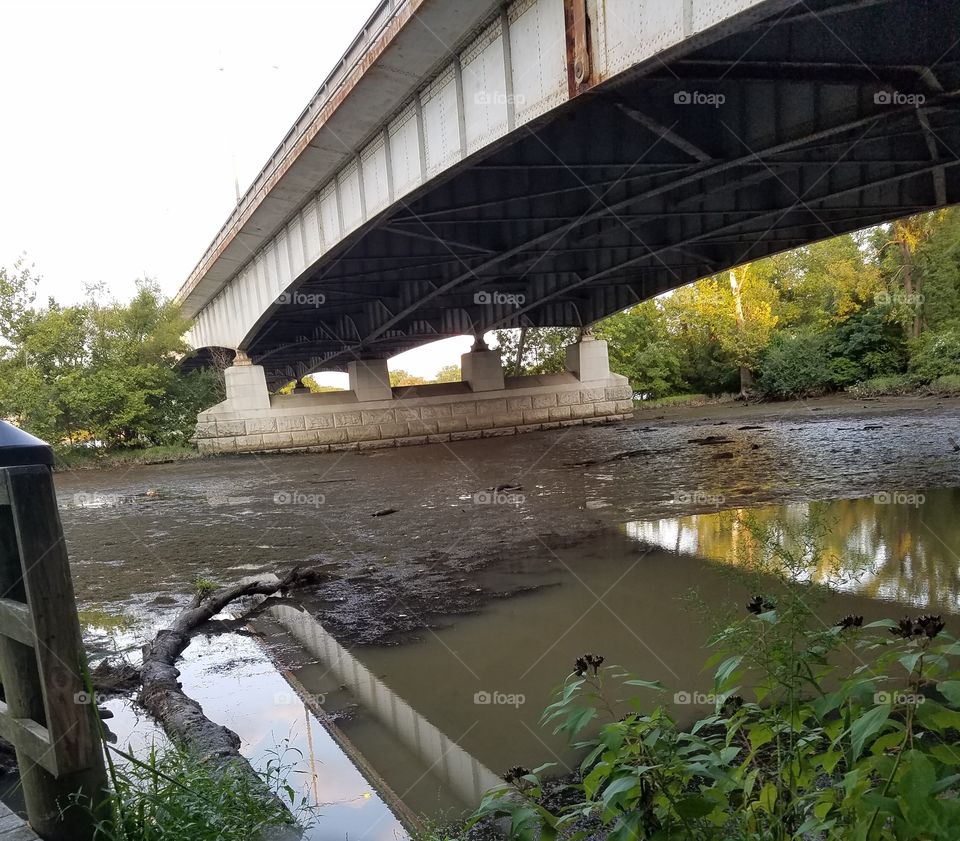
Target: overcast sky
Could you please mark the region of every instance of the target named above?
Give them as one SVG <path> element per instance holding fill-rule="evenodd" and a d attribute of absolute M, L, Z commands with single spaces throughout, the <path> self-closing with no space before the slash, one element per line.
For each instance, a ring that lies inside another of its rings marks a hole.
<path fill-rule="evenodd" d="M 374 0 L 49 0 L 0 0 L 0 177 L 0 265 L 9 266 L 23 253 L 43 277 L 40 292 L 67 304 L 81 298 L 85 283 L 105 282 L 117 299 L 129 298 L 136 277 L 152 276 L 171 297 L 185 280 L 235 205 L 235 177 L 244 191 L 375 8 Z M 465 340 L 451 340 L 441 350 L 409 354 L 399 361 L 411 372 L 427 375 L 458 358 Z"/>

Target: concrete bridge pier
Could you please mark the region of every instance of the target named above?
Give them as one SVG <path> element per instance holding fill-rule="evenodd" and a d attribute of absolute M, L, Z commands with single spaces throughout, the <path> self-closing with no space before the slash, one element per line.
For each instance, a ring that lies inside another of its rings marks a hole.
<path fill-rule="evenodd" d="M 499 391 L 505 389 L 505 383 L 501 357 L 499 350 L 490 350 L 481 335 L 475 339 L 474 347 L 468 352 L 461 355 L 461 380 L 469 385 L 473 392 Z"/>
<path fill-rule="evenodd" d="M 267 387 L 264 367 L 257 365 L 253 365 L 244 351 L 238 351 L 233 365 L 224 370 L 225 388 L 227 398 L 226 402 L 236 411 L 270 409 L 270 395 Z"/>
<path fill-rule="evenodd" d="M 349 390 L 355 395 L 357 401 L 362 402 L 393 399 L 389 376 L 387 359 L 364 359 L 354 361 L 348 363 Z"/>
<path fill-rule="evenodd" d="M 333 450 L 369 449 L 499 436 L 624 419 L 632 412 L 632 391 L 626 378 L 609 372 L 607 342 L 585 335 L 566 350 L 566 372 L 539 376 L 504 377 L 499 351 L 487 349 L 483 343 L 461 357 L 462 382 L 391 388 L 386 359 L 359 359 L 348 364 L 350 390 L 344 392 L 269 394 L 263 367 L 251 364 L 246 355 L 239 352 L 234 365 L 225 371 L 226 400 L 199 415 L 195 439 L 202 453 L 265 452 L 291 450 L 322 452 Z"/>

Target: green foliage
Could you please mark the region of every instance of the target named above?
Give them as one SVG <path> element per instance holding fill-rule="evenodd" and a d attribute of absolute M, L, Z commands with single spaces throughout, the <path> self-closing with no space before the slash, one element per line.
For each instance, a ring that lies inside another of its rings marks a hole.
<path fill-rule="evenodd" d="M 831 382 L 830 360 L 824 336 L 810 331 L 792 335 L 780 334 L 773 340 L 762 361 L 759 371 L 759 384 L 767 394 L 780 398 L 794 398 L 818 395 L 828 390 Z"/>
<path fill-rule="evenodd" d="M 511 329 L 495 331 L 496 342 L 501 354 L 501 359 L 504 371 L 507 376 L 518 375 L 532 375 L 562 373 L 565 369 L 565 347 L 577 340 L 577 331 L 572 328 L 546 328 Z M 520 347 L 521 333 L 523 338 L 523 348 Z M 521 358 L 518 367 L 518 354 Z"/>
<path fill-rule="evenodd" d="M 912 379 L 920 383 L 928 383 L 941 377 L 960 375 L 960 326 L 952 326 L 940 332 L 927 332 L 915 341 L 910 361 L 909 372 Z"/>
<path fill-rule="evenodd" d="M 177 444 L 175 445 L 153 445 L 145 447 L 125 447 L 121 449 L 105 450 L 101 448 L 83 447 L 75 447 L 56 450 L 56 469 L 65 469 L 70 470 L 152 464 L 159 464 L 196 459 L 200 457 L 198 450 L 191 445 Z"/>
<path fill-rule="evenodd" d="M 847 616 L 828 626 L 808 606 L 816 594 L 803 581 L 806 553 L 802 545 L 793 554 L 765 535 L 763 556 L 754 573 L 771 588 L 748 603 L 746 616 L 724 626 L 713 636 L 713 711 L 690 726 L 680 726 L 661 699 L 662 685 L 604 665 L 602 657 L 583 655 L 546 710 L 542 722 L 569 737 L 585 756 L 561 808 L 545 806 L 542 770 L 513 769 L 505 785 L 486 794 L 473 820 L 507 817 L 510 838 L 522 841 L 603 837 L 612 841 L 653 841 L 947 841 L 955 838 L 960 816 L 960 753 L 955 746 L 960 719 L 960 643 L 946 633 L 939 615 L 863 624 L 863 617 Z"/>
<path fill-rule="evenodd" d="M 907 355 L 906 342 L 901 329 L 889 317 L 889 310 L 879 307 L 871 307 L 851 313 L 844 322 L 826 330 L 810 328 L 791 334 L 781 333 L 775 336 L 760 365 L 760 386 L 766 394 L 779 398 L 791 398 L 813 396 L 848 387 L 869 378 L 897 375 L 905 369 Z"/>
<path fill-rule="evenodd" d="M 18 343 L 26 319 L 35 298 L 35 280 L 30 267 L 26 267 L 22 258 L 15 262 L 12 271 L 0 266 L 0 340 L 14 346 Z"/>
<path fill-rule="evenodd" d="M 950 208 L 940 218 L 940 223 L 933 228 L 928 238 L 918 249 L 918 263 L 924 276 L 923 293 L 923 309 L 924 321 L 928 328 L 936 330 L 941 329 L 950 322 L 960 320 L 960 212 L 955 208 Z"/>
<path fill-rule="evenodd" d="M 680 394 L 654 399 L 646 400 L 636 404 L 638 408 L 651 409 L 668 407 L 689 406 L 699 406 L 733 402 L 738 399 L 738 395 L 733 393 L 725 394 Z"/>
<path fill-rule="evenodd" d="M 948 375 L 939 377 L 930 384 L 931 390 L 939 394 L 954 396 L 955 395 L 960 395 L 960 375 Z"/>
<path fill-rule="evenodd" d="M 634 391 L 654 399 L 674 394 L 686 389 L 681 374 L 681 363 L 677 347 L 671 341 L 657 303 L 652 300 L 605 319 L 599 324 L 595 332 L 598 338 L 607 340 L 608 344 L 611 370 L 622 375 L 627 376 Z"/>
<path fill-rule="evenodd" d="M 460 365 L 456 364 L 443 366 L 438 372 L 434 379 L 435 383 L 444 383 L 461 382 L 462 376 Z"/>
<path fill-rule="evenodd" d="M 403 369 L 398 369 L 389 373 L 389 379 L 391 387 L 396 387 L 422 385 L 428 384 L 425 379 L 411 374 Z"/>
<path fill-rule="evenodd" d="M 858 383 L 849 388 L 849 392 L 857 397 L 866 397 L 890 395 L 903 395 L 916 392 L 916 385 L 905 375 L 878 376 Z"/>
<path fill-rule="evenodd" d="M 182 338 L 189 324 L 151 281 L 139 281 L 136 295 L 128 305 L 107 301 L 103 288 L 90 288 L 83 304 L 63 308 L 52 300 L 41 310 L 31 309 L 33 277 L 22 269 L 15 278 L 5 271 L 0 278 L 0 327 L 8 344 L 0 348 L 0 415 L 13 418 L 26 429 L 60 447 L 95 442 L 107 447 L 184 444 L 194 429 L 197 412 L 222 400 L 223 388 L 219 375 L 209 370 L 183 374 L 175 365 L 187 349 Z"/>
<path fill-rule="evenodd" d="M 94 841 L 246 841 L 263 836 L 269 828 L 292 823 L 293 817 L 280 801 L 269 798 L 249 775 L 228 767 L 215 769 L 182 749 L 170 748 L 163 751 L 152 749 L 144 761 L 124 752 L 120 762 L 111 763 L 112 790 L 110 796 L 112 819 L 99 824 Z M 266 785 L 276 785 L 276 769 L 268 769 Z"/>
<path fill-rule="evenodd" d="M 193 586 L 195 592 L 201 601 L 217 590 L 220 586 L 216 581 L 203 577 L 198 577 L 194 582 Z"/>

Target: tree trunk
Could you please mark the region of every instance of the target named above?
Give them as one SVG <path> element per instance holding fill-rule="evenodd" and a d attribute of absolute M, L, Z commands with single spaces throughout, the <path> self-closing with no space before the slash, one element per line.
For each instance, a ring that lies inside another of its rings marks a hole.
<path fill-rule="evenodd" d="M 896 240 L 900 249 L 903 268 L 902 274 L 904 290 L 907 304 L 912 308 L 914 313 L 909 332 L 910 337 L 916 338 L 920 336 L 922 331 L 922 306 L 920 302 L 920 289 L 922 285 L 922 280 L 914 274 L 914 267 L 913 254 L 906 239 L 902 235 Z"/>
<path fill-rule="evenodd" d="M 738 332 L 742 337 L 745 331 L 745 317 L 742 300 L 742 286 L 734 270 L 730 270 L 729 275 L 730 285 L 734 300 Z M 739 366 L 740 380 L 740 396 L 745 399 L 749 396 L 753 381 L 752 371 L 742 359 Z"/>
<path fill-rule="evenodd" d="M 521 376 L 522 372 L 522 365 L 527 333 L 527 327 L 524 326 L 520 328 L 516 361 L 514 369 L 514 376 Z"/>

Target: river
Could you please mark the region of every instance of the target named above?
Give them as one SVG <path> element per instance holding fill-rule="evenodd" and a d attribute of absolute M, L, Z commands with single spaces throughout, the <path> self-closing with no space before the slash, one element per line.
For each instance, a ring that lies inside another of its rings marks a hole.
<path fill-rule="evenodd" d="M 634 422 L 606 427 L 359 454 L 259 456 L 58 475 L 56 481 L 87 641 L 96 653 L 118 652 L 135 659 L 139 645 L 174 614 L 198 578 L 225 581 L 298 563 L 320 564 L 328 574 L 318 587 L 283 603 L 255 623 L 256 635 L 209 635 L 194 640 L 182 666 L 184 686 L 213 718 L 240 733 L 244 753 L 258 766 L 279 761 L 316 815 L 312 840 L 400 838 L 422 815 L 434 820 L 462 813 L 509 765 L 554 762 L 562 774 L 576 756 L 538 723 L 539 713 L 578 655 L 591 650 L 669 688 L 666 699 L 679 717 L 692 716 L 709 687 L 703 644 L 718 614 L 742 609 L 751 585 L 739 574 L 756 549 L 751 537 L 759 528 L 781 535 L 788 552 L 803 559 L 824 598 L 817 611 L 827 623 L 850 611 L 878 618 L 926 608 L 954 616 L 960 608 L 960 455 L 954 445 L 960 434 L 956 401 L 811 402 L 790 407 L 715 407 L 658 415 L 640 412 Z M 113 699 L 111 726 L 120 741 L 141 750 L 159 735 L 127 699 Z M 811 523 L 820 531 L 815 551 L 797 539 Z"/>

